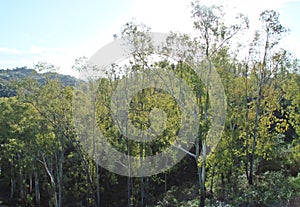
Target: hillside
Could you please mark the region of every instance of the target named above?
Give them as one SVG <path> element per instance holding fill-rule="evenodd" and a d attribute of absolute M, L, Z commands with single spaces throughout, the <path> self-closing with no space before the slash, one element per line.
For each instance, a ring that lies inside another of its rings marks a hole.
<path fill-rule="evenodd" d="M 44 83 L 45 81 L 45 77 L 56 78 L 61 81 L 64 85 L 69 86 L 73 86 L 76 84 L 77 80 L 76 78 L 69 75 L 64 75 L 57 73 L 51 72 L 43 73 L 39 73 L 35 70 L 33 69 L 29 69 L 25 67 L 20 67 L 22 68 L 9 69 L 3 70 L 5 69 L 0 69 L 0 97 L 10 97 L 16 95 L 15 91 L 12 89 L 11 84 L 12 81 L 15 81 L 28 78 L 33 78 L 37 80 L 39 81 L 37 82 Z"/>

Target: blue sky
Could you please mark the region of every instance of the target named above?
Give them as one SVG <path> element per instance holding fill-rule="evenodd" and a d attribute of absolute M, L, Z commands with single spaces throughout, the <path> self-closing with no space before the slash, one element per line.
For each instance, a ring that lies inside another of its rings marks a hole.
<path fill-rule="evenodd" d="M 143 22 L 152 27 L 153 31 L 160 32 L 168 32 L 169 30 L 192 33 L 192 23 L 190 16 L 189 0 L 72 0 L 54 0 L 50 1 L 42 0 L 28 0 L 24 1 L 10 0 L 0 0 L 0 68 L 11 68 L 24 66 L 31 67 L 39 61 L 45 61 L 53 63 L 61 68 L 60 72 L 66 74 L 75 74 L 71 71 L 71 67 L 75 59 L 84 55 L 89 57 L 105 44 L 113 40 L 113 34 L 119 32 L 122 25 L 134 18 L 139 22 Z M 278 10 L 281 14 L 281 19 L 282 23 L 291 29 L 291 33 L 285 42 L 286 46 L 290 49 L 300 58 L 300 27 L 298 22 L 300 19 L 300 1 L 294 0 L 262 0 L 246 1 L 228 0 L 233 5 L 237 5 L 241 12 L 248 13 L 250 20 L 257 17 L 261 10 L 270 8 Z"/>
<path fill-rule="evenodd" d="M 0 23 L 2 28 L 1 37 L 4 41 L 1 41 L 1 46 L 6 47 L 16 47 L 19 49 L 27 49 L 34 44 L 49 47 L 58 46 L 71 47 L 83 38 L 92 38 L 98 28 L 108 28 L 111 22 L 124 15 L 132 6 L 130 1 L 122 1 L 112 0 L 106 1 L 100 0 L 91 0 L 85 1 L 81 0 L 73 1 L 69 0 L 59 1 L 55 0 L 49 1 L 28 0 L 24 1 L 9 0 L 2 3 L 0 7 Z"/>

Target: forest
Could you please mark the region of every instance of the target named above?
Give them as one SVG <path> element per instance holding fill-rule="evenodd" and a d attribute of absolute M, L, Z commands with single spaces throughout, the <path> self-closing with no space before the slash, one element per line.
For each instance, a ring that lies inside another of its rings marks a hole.
<path fill-rule="evenodd" d="M 259 17 L 260 23 L 249 42 L 240 38 L 249 31 L 249 20 L 245 15 L 237 13 L 233 21 L 226 21 L 224 11 L 220 5 L 206 6 L 194 1 L 191 12 L 196 36 L 170 31 L 164 45 L 155 48 L 152 40 L 151 29 L 142 23 L 128 22 L 114 38 L 123 40 L 130 49 L 128 62 L 112 64 L 104 69 L 92 64 L 86 57 L 76 58 L 73 70 L 84 74 L 90 70 L 103 76 L 91 76 L 83 80 L 55 73 L 55 67 L 49 63 L 38 63 L 34 69 L 0 70 L 0 206 L 46 206 L 61 207 L 65 206 L 130 207 L 205 207 L 229 207 L 300 206 L 300 82 L 299 61 L 294 55 L 285 49 L 282 43 L 290 31 L 280 23 L 280 14 L 272 10 L 262 11 Z M 169 158 L 160 160 L 173 163 L 172 167 L 156 173 L 147 168 L 148 157 L 164 154 Z M 148 141 L 129 139 L 128 134 L 133 130 L 129 126 L 136 129 L 139 136 L 149 129 L 152 139 Z M 126 162 L 109 153 L 110 149 L 104 142 L 123 154 L 125 158 L 136 157 L 136 162 Z M 154 85 L 142 88 L 130 96 L 130 91 L 138 87 L 129 82 L 134 77 L 143 84 L 154 81 Z M 125 120 L 115 121 L 116 113 L 123 113 L 122 107 L 126 107 Z M 196 115 L 184 114 L 194 103 Z M 114 92 L 121 86 L 127 89 L 118 93 Z M 184 152 L 184 156 L 176 163 L 176 158 Z M 213 84 L 218 79 L 223 87 Z M 194 66 L 201 68 L 200 73 L 194 70 Z M 168 150 L 179 142 L 177 149 Z M 96 135 L 100 130 L 105 138 Z M 129 96 L 130 100 L 127 104 L 123 101 Z M 224 90 L 225 97 L 218 93 Z M 117 173 L 119 169 L 124 169 L 121 173 Z"/>

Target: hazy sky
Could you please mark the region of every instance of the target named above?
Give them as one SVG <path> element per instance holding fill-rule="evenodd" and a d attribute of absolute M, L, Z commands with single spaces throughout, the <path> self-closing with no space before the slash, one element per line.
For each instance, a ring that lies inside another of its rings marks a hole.
<path fill-rule="evenodd" d="M 134 18 L 138 22 L 142 22 L 151 27 L 153 32 L 167 32 L 171 30 L 175 31 L 191 33 L 193 32 L 190 8 L 190 0 L 71 0 L 64 0 L 60 1 L 56 0 L 28 0 L 24 1 L 14 0 L 0 0 L 0 68 L 4 69 L 25 66 L 30 68 L 39 61 L 45 61 L 53 63 L 61 68 L 60 72 L 66 74 L 75 74 L 71 71 L 71 67 L 74 63 L 75 58 L 85 56 L 89 57 L 104 45 L 113 40 L 113 34 L 120 32 L 121 26 Z M 291 29 L 291 32 L 286 41 L 284 46 L 292 51 L 300 58 L 300 0 L 224 0 L 230 8 L 237 7 L 235 9 L 248 15 L 253 27 L 255 27 L 256 21 L 260 12 L 265 9 L 274 9 L 280 12 L 280 19 L 283 25 Z M 202 3 L 221 2 L 218 0 L 203 0 Z"/>

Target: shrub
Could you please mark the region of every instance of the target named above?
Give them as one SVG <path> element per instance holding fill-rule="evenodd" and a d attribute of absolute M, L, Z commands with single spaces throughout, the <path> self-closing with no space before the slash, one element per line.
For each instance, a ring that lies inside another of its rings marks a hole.
<path fill-rule="evenodd" d="M 287 204 L 295 193 L 295 186 L 291 184 L 290 178 L 286 178 L 282 172 L 267 172 L 257 178 L 255 185 L 240 189 L 240 195 L 233 199 L 235 206 L 266 206 L 272 204 L 285 202 Z M 298 187 L 300 187 L 300 178 L 299 183 Z"/>
<path fill-rule="evenodd" d="M 300 174 L 299 172 L 297 177 L 290 177 L 289 180 L 289 185 L 293 191 L 294 196 L 300 196 Z"/>

